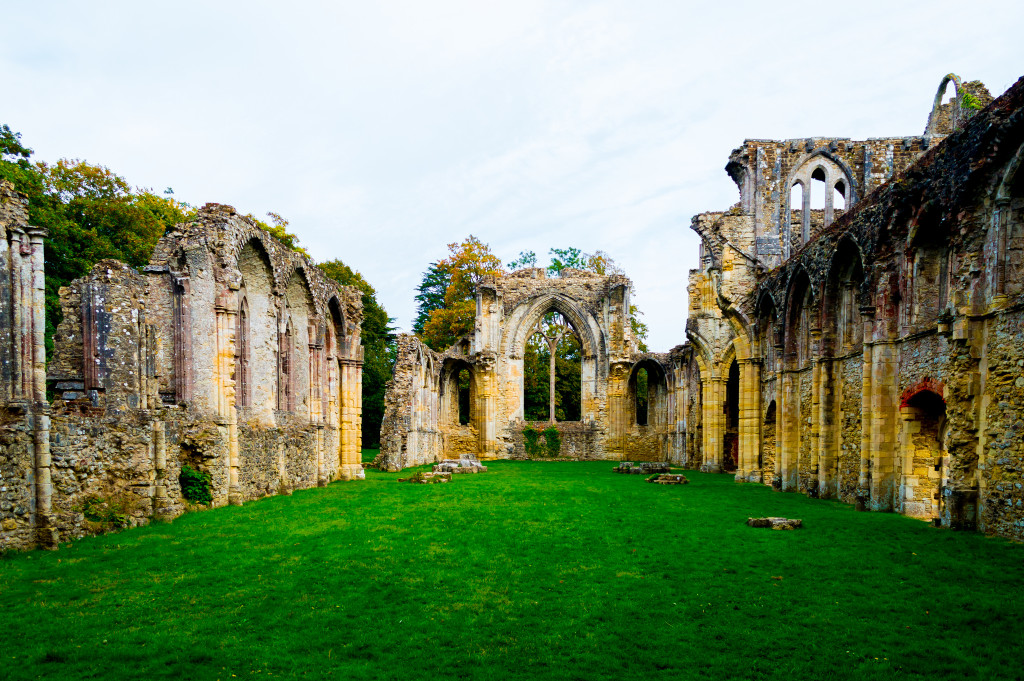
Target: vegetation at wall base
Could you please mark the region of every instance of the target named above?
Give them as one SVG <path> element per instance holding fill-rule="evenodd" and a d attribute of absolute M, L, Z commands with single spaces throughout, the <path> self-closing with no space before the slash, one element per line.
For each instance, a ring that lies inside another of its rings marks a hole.
<path fill-rule="evenodd" d="M 208 505 L 212 502 L 211 482 L 213 477 L 207 472 L 201 471 L 186 464 L 181 467 L 179 482 L 184 499 L 190 503 Z"/>
<path fill-rule="evenodd" d="M 561 448 L 561 442 L 558 430 L 554 425 L 550 425 L 543 432 L 545 440 L 545 447 L 546 453 L 549 458 L 558 458 Z"/>
<path fill-rule="evenodd" d="M 526 425 L 523 430 L 524 444 L 524 450 L 528 458 L 537 458 L 541 455 L 542 449 L 541 445 L 539 444 L 540 432 L 535 429 L 530 425 Z"/>
<path fill-rule="evenodd" d="M 0 564 L 0 615 L 7 629 L 0 645 L 6 678 L 289 678 L 648 679 L 652 678 L 859 679 L 1015 678 L 1024 650 L 1019 623 L 1024 619 L 1024 546 L 975 534 L 953 532 L 891 513 L 856 513 L 851 506 L 734 482 L 730 476 L 687 472 L 689 486 L 665 486 L 610 472 L 615 462 L 498 462 L 483 474 L 459 476 L 447 485 L 412 485 L 395 482 L 411 474 L 368 470 L 366 479 L 183 516 L 172 522 L 78 541 L 55 552 L 10 553 Z M 744 525 L 750 515 L 803 518 L 804 529 L 781 533 Z"/>

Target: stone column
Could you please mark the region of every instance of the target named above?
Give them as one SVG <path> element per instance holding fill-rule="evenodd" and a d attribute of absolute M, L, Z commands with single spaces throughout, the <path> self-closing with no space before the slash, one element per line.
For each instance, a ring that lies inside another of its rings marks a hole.
<path fill-rule="evenodd" d="M 799 395 L 799 374 L 789 370 L 781 372 L 779 394 L 780 400 L 776 407 L 779 418 L 779 426 L 776 431 L 778 446 L 776 455 L 780 481 L 780 488 L 784 491 L 796 491 L 798 487 L 797 463 L 801 431 Z"/>
<path fill-rule="evenodd" d="M 235 345 L 237 338 L 237 309 L 235 304 L 236 292 L 227 288 L 218 297 L 216 305 L 217 353 L 216 370 L 218 417 L 220 427 L 226 432 L 228 443 L 225 462 L 228 482 L 227 498 L 230 505 L 241 505 L 243 501 L 239 480 L 239 452 L 235 384 Z"/>
<path fill-rule="evenodd" d="M 479 440 L 479 457 L 489 458 L 497 456 L 499 451 L 496 435 L 496 414 L 494 388 L 496 382 L 495 369 L 495 362 L 483 360 L 476 365 L 476 400 L 475 411 Z"/>
<path fill-rule="evenodd" d="M 821 340 L 822 332 L 820 328 L 810 329 L 811 383 L 811 423 L 808 434 L 810 438 L 810 450 L 808 478 L 808 496 L 818 497 L 820 492 L 819 479 L 821 442 L 820 417 L 821 403 L 820 399 L 821 383 Z"/>
<path fill-rule="evenodd" d="M 739 462 L 737 478 L 746 481 L 760 481 L 760 470 L 758 466 L 758 453 L 760 449 L 760 360 L 752 359 L 739 360 L 740 378 L 739 415 Z"/>
<path fill-rule="evenodd" d="M 166 492 L 167 481 L 166 464 L 166 432 L 165 423 L 161 421 L 154 421 L 151 425 L 154 456 L 155 481 L 154 486 L 153 512 L 156 517 L 162 519 L 169 519 L 173 514 Z"/>
<path fill-rule="evenodd" d="M 858 482 L 858 487 L 856 495 L 855 508 L 861 511 L 867 510 L 870 497 L 870 476 L 872 417 L 871 408 L 873 352 L 874 343 L 868 339 L 872 338 L 875 310 L 874 306 L 861 306 L 860 311 L 863 328 L 862 372 L 861 427 L 861 445 Z"/>
<path fill-rule="evenodd" d="M 701 471 L 717 473 L 721 472 L 721 460 L 724 435 L 723 392 L 723 379 L 719 376 L 713 376 L 707 379 L 701 379 L 704 386 L 703 396 L 704 444 L 704 461 L 701 467 Z"/>
<path fill-rule="evenodd" d="M 350 340 L 346 339 L 343 354 L 346 358 L 339 360 L 340 380 L 340 423 L 341 427 L 340 438 L 340 462 L 339 477 L 343 480 L 364 478 L 360 457 L 361 433 L 361 381 L 362 349 L 359 345 L 349 347 Z"/>
<path fill-rule="evenodd" d="M 874 510 L 892 510 L 895 490 L 894 482 L 897 442 L 898 406 L 895 393 L 897 384 L 896 367 L 894 359 L 894 344 L 890 341 L 876 341 L 872 351 L 870 408 L 871 422 L 869 447 L 870 471 L 870 507 Z"/>

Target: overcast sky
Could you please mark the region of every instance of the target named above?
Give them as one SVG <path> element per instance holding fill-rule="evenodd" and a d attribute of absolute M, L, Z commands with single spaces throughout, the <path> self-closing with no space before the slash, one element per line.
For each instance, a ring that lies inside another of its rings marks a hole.
<path fill-rule="evenodd" d="M 651 349 L 664 351 L 684 341 L 687 270 L 696 266 L 697 239 L 688 227 L 692 214 L 729 208 L 739 195 L 723 168 L 729 152 L 746 138 L 841 136 L 855 138 L 922 134 L 934 92 L 946 72 L 983 81 L 996 96 L 1024 73 L 1024 2 L 641 2 L 450 1 L 380 2 L 35 2 L 5 3 L 0 41 L 0 121 L 21 132 L 38 159 L 79 158 L 107 166 L 137 186 L 174 189 L 176 197 L 194 204 L 227 203 L 244 213 L 283 215 L 317 261 L 339 258 L 364 274 L 402 330 L 411 326 L 414 290 L 427 264 L 447 255 L 446 244 L 476 234 L 506 262 L 527 248 L 544 258 L 550 246 L 605 250 L 628 272 L 649 325 Z"/>

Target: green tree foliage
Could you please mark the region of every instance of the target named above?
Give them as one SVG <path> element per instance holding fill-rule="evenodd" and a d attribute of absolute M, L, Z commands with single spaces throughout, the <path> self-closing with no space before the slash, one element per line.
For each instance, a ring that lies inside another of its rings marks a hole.
<path fill-rule="evenodd" d="M 320 269 L 330 278 L 342 285 L 356 286 L 362 293 L 363 319 L 361 327 L 361 341 L 364 348 L 364 358 L 362 386 L 362 439 L 364 448 L 379 447 L 380 429 L 384 413 L 384 398 L 386 382 L 391 378 L 396 354 L 396 343 L 395 330 L 392 325 L 394 321 L 376 298 L 376 291 L 361 274 L 338 259 L 319 264 Z"/>
<path fill-rule="evenodd" d="M 439 261 L 431 264 L 423 275 L 415 297 L 417 304 L 417 313 L 412 327 L 415 334 L 422 335 L 426 323 L 429 319 L 432 312 L 443 308 L 446 290 L 452 279 L 449 274 Z"/>
<path fill-rule="evenodd" d="M 559 340 L 556 350 L 555 373 L 555 420 L 560 421 L 577 421 L 581 419 L 581 361 L 582 355 L 578 339 L 572 334 L 567 334 Z M 524 419 L 528 421 L 548 421 L 550 412 L 549 385 L 550 356 L 547 343 L 541 333 L 534 333 L 528 341 L 524 353 Z"/>
<path fill-rule="evenodd" d="M 635 395 L 636 399 L 636 421 L 640 424 L 647 424 L 649 399 L 648 374 L 646 369 L 641 368 L 636 375 Z"/>
<path fill-rule="evenodd" d="M 62 159 L 53 164 L 29 162 L 33 151 L 21 143 L 21 136 L 4 124 L 0 129 L 0 178 L 12 182 L 16 189 L 29 197 L 29 223 L 49 230 L 45 253 L 47 331 L 47 348 L 52 350 L 52 334 L 60 320 L 58 289 L 72 280 L 85 275 L 98 260 L 113 257 L 137 268 L 146 264 L 156 243 L 167 227 L 191 219 L 193 208 L 168 196 L 158 196 L 148 189 L 132 189 L 128 182 L 105 167 L 78 160 Z"/>
<path fill-rule="evenodd" d="M 251 213 L 245 215 L 260 227 L 287 247 L 292 250 L 300 253 L 307 257 L 312 257 L 305 249 L 299 245 L 299 237 L 296 235 L 287 231 L 290 222 L 278 214 L 273 212 L 268 212 L 267 215 L 271 220 L 271 224 L 256 217 Z"/>
<path fill-rule="evenodd" d="M 473 330 L 475 315 L 475 294 L 477 285 L 488 275 L 501 276 L 503 272 L 501 261 L 490 250 L 489 246 L 471 235 L 461 243 L 452 243 L 448 245 L 450 256 L 437 263 L 437 269 L 446 273 L 448 280 L 444 295 L 443 307 L 432 309 L 423 326 L 421 337 L 427 345 L 437 350 L 443 350 L 455 343 L 458 339 Z"/>
<path fill-rule="evenodd" d="M 507 268 L 510 272 L 525 268 L 532 268 L 536 267 L 536 262 L 537 258 L 535 252 L 531 250 L 520 252 L 519 256 L 508 263 Z"/>

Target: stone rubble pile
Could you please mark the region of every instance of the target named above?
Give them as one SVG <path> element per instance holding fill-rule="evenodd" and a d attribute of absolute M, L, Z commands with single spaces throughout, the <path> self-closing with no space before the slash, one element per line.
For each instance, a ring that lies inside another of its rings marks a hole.
<path fill-rule="evenodd" d="M 480 461 L 468 455 L 462 455 L 459 460 L 451 459 L 446 459 L 433 466 L 433 473 L 444 473 L 467 474 L 483 472 L 487 472 L 487 467 L 482 465 Z"/>
<path fill-rule="evenodd" d="M 689 483 L 688 479 L 682 474 L 658 474 L 650 477 L 646 479 L 646 482 L 651 483 L 665 485 L 681 485 Z"/>
<path fill-rule="evenodd" d="M 670 472 L 670 464 L 667 462 L 627 462 L 619 463 L 619 465 L 612 470 L 617 473 L 650 475 Z"/>
<path fill-rule="evenodd" d="M 746 524 L 751 527 L 762 528 L 769 528 L 773 530 L 792 530 L 802 528 L 802 519 L 791 519 L 780 517 L 763 517 L 761 518 L 748 518 Z"/>

